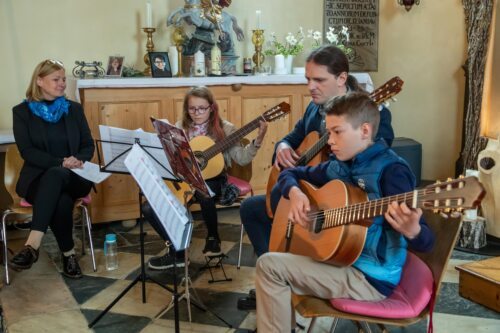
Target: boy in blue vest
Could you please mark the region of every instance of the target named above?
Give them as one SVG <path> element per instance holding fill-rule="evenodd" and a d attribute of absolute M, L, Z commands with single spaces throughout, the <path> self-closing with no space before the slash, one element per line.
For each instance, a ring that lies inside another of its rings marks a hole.
<path fill-rule="evenodd" d="M 373 219 L 373 223 L 368 229 L 367 237 L 361 254 L 351 267 L 339 267 L 317 262 L 308 257 L 289 253 L 267 253 L 258 258 L 256 269 L 257 321 L 257 332 L 290 332 L 295 326 L 294 311 L 291 307 L 291 292 L 301 295 L 312 295 L 323 299 L 340 298 L 349 298 L 357 300 L 378 301 L 390 295 L 399 282 L 409 246 L 418 251 L 425 252 L 433 248 L 434 235 L 424 220 L 420 209 L 412 209 L 403 203 L 392 202 L 383 216 Z M 328 143 L 335 158 L 314 167 L 299 167 L 287 169 L 281 173 L 278 182 L 282 196 L 290 200 L 289 221 L 307 228 L 310 222 L 306 214 L 311 210 L 308 197 L 300 190 L 298 180 L 305 180 L 319 187 L 336 178 L 355 186 L 361 186 L 371 200 L 412 191 L 415 185 L 415 178 L 406 162 L 392 151 L 383 140 L 374 140 L 380 120 L 379 112 L 376 105 L 366 94 L 356 92 L 329 100 L 325 105 L 326 115 L 326 128 L 329 134 Z"/>

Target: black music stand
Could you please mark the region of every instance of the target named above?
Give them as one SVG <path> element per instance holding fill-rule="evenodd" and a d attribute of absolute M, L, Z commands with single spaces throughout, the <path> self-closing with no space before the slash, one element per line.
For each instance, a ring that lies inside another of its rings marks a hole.
<path fill-rule="evenodd" d="M 183 130 L 161 120 L 157 120 L 151 117 L 151 120 L 160 140 L 174 175 L 186 183 L 190 186 L 190 190 L 184 192 L 184 204 L 187 211 L 189 212 L 189 207 L 187 198 L 189 194 L 192 194 L 197 191 L 206 196 L 210 196 L 210 191 L 204 180 L 194 154 L 191 149 L 189 142 Z M 189 247 L 185 248 L 185 275 L 181 284 L 185 281 L 185 286 L 183 294 L 178 300 L 185 299 L 187 303 L 189 320 L 191 321 L 191 315 L 190 306 L 191 302 L 200 309 L 211 313 L 230 328 L 233 326 L 202 304 L 201 301 L 195 299 L 191 300 L 189 289 L 192 283 L 188 271 L 188 254 Z M 172 301 L 164 310 L 159 313 L 158 317 L 167 312 L 172 308 Z M 192 223 L 192 216 L 189 214 L 190 222 Z M 173 299 L 173 304 L 175 309 L 175 299 Z M 193 288 L 194 295 L 197 295 Z M 175 268 L 175 260 L 174 262 L 174 270 Z"/>
<path fill-rule="evenodd" d="M 176 272 L 174 271 L 174 284 L 173 289 L 164 285 L 147 274 L 145 269 L 144 254 L 144 233 L 143 226 L 142 199 L 143 195 L 141 189 L 139 189 L 139 205 L 140 215 L 139 219 L 140 233 L 141 272 L 93 321 L 87 326 L 91 328 L 118 302 L 137 282 L 141 281 L 142 285 L 142 301 L 146 304 L 146 281 L 150 280 L 166 290 L 172 293 L 174 298 L 175 324 L 175 332 L 179 332 L 178 311 L 178 302 L 177 283 Z M 113 164 L 122 159 L 131 151 L 133 144 L 124 142 L 120 142 L 100 140 L 96 140 L 97 152 L 99 165 L 102 165 L 102 160 L 99 143 L 122 145 L 128 147 L 122 151 L 111 159 L 108 163 L 101 167 L 101 171 L 110 173 L 123 174 L 131 174 L 127 170 L 122 167 L 116 168 Z M 151 158 L 169 174 L 173 177 L 163 179 L 174 181 L 174 186 L 178 184 L 179 179 L 174 176 L 171 171 L 159 162 L 147 149 L 155 149 L 164 150 L 160 147 L 141 145 L 139 139 L 135 138 L 135 143 Z M 176 269 L 176 264 L 174 259 L 174 270 Z M 189 232 L 189 240 L 190 234 L 192 228 Z"/>

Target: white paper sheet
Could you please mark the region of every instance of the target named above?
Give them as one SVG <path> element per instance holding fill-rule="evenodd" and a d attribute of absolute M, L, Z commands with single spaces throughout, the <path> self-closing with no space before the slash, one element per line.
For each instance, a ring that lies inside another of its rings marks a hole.
<path fill-rule="evenodd" d="M 85 162 L 82 169 L 77 168 L 73 169 L 69 169 L 72 171 L 82 177 L 93 182 L 93 183 L 97 184 L 103 181 L 108 178 L 111 174 L 112 173 L 101 172 L 100 169 L 99 165 L 89 162 Z"/>
<path fill-rule="evenodd" d="M 139 145 L 135 144 L 124 161 L 125 166 L 132 175 L 141 189 L 163 226 L 174 246 L 177 251 L 184 249 L 188 246 L 192 229 L 192 223 L 189 223 L 188 213 L 186 209 L 166 185 L 160 175 L 152 160 L 142 149 Z"/>
<path fill-rule="evenodd" d="M 111 163 L 113 159 L 131 147 L 138 139 L 142 147 L 157 160 L 152 162 L 162 177 L 166 179 L 174 179 L 170 165 L 163 150 L 162 146 L 156 133 L 145 132 L 141 129 L 134 130 L 130 130 L 102 125 L 99 125 L 100 137 L 102 141 L 109 141 L 101 143 L 103 159 L 107 171 L 113 172 L 129 172 L 123 163 L 128 153 L 126 153 L 115 160 Z"/>

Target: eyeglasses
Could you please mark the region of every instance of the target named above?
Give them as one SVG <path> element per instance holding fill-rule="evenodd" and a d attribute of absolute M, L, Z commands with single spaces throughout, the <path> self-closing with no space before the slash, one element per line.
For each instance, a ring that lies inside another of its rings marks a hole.
<path fill-rule="evenodd" d="M 188 108 L 188 112 L 191 114 L 196 114 L 196 113 L 200 114 L 204 114 L 205 113 L 211 108 L 210 104 L 209 106 L 203 107 L 190 107 Z"/>
<path fill-rule="evenodd" d="M 64 67 L 64 64 L 60 61 L 58 60 L 48 59 L 44 62 L 48 63 L 61 66 L 62 67 Z"/>

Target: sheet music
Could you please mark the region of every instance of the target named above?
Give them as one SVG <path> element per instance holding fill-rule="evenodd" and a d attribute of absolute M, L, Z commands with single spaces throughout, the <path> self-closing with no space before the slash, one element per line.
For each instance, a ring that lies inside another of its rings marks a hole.
<path fill-rule="evenodd" d="M 132 149 L 128 154 L 124 161 L 125 165 L 134 178 L 161 222 L 164 228 L 177 251 L 184 249 L 188 246 L 192 225 L 189 221 L 187 210 L 174 195 L 166 185 L 158 172 L 151 159 L 138 144 L 134 144 Z"/>
<path fill-rule="evenodd" d="M 184 130 L 178 128 L 165 121 L 151 118 L 153 125 L 158 133 L 159 138 L 167 157 L 170 162 L 173 171 L 176 176 L 190 185 L 198 192 L 206 196 L 211 196 L 213 195 L 202 176 L 200 168 L 192 151 L 187 137 Z"/>
<path fill-rule="evenodd" d="M 123 162 L 128 154 L 125 154 L 113 161 L 113 159 L 121 154 L 128 149 L 139 140 L 140 145 L 160 163 L 153 160 L 155 166 L 162 177 L 168 179 L 174 179 L 172 169 L 166 157 L 159 139 L 156 133 L 146 132 L 141 129 L 131 130 L 107 126 L 103 125 L 99 125 L 100 136 L 101 140 L 106 141 L 101 143 L 104 163 L 107 167 L 107 170 L 113 172 L 129 172 Z"/>
<path fill-rule="evenodd" d="M 97 184 L 103 181 L 108 178 L 111 174 L 112 173 L 101 172 L 100 169 L 99 165 L 87 161 L 83 164 L 83 168 L 79 168 L 69 169 L 72 171 L 82 177 L 93 182 L 93 183 Z"/>

